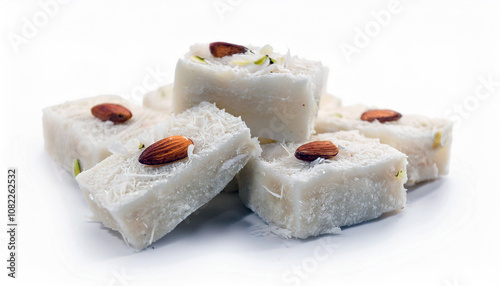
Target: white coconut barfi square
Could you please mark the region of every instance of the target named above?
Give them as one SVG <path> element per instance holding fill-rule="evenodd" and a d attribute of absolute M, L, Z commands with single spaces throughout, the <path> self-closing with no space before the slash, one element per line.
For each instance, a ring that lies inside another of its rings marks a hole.
<path fill-rule="evenodd" d="M 174 113 L 178 113 L 197 104 L 202 101 L 214 102 L 219 107 L 236 116 L 241 116 L 251 130 L 252 136 L 256 137 L 273 139 L 279 141 L 306 141 L 314 131 L 314 121 L 317 115 L 320 98 L 325 86 L 326 70 L 320 62 L 306 60 L 294 56 L 278 54 L 268 45 L 261 48 L 257 47 L 246 47 L 218 42 L 209 44 L 197 44 L 193 46 L 184 58 L 179 59 L 176 69 L 173 92 L 173 107 Z"/>
<path fill-rule="evenodd" d="M 408 177 L 407 188 L 417 183 L 433 179 L 448 173 L 452 138 L 452 122 L 443 118 L 429 118 L 424 116 L 403 114 L 394 120 L 387 121 L 371 118 L 360 118 L 368 111 L 373 112 L 379 110 L 362 105 L 354 105 L 336 108 L 324 108 L 320 109 L 315 128 L 318 133 L 331 132 L 342 130 L 359 130 L 365 137 L 378 138 L 381 142 L 389 145 L 404 153 L 408 156 Z"/>
<path fill-rule="evenodd" d="M 280 229 L 279 234 L 288 237 L 305 238 L 322 234 L 339 232 L 341 226 L 348 226 L 379 217 L 383 213 L 401 209 L 406 205 L 406 192 L 403 185 L 406 181 L 406 155 L 387 145 L 379 143 L 379 139 L 370 139 L 362 136 L 356 131 L 344 132 L 328 133 L 312 136 L 308 144 L 302 145 L 295 143 L 274 143 L 262 145 L 262 157 L 252 159 L 238 175 L 240 196 L 244 203 L 266 222 Z M 307 148 L 310 156 L 321 153 L 322 145 L 333 144 L 337 151 L 335 156 L 328 159 L 312 157 L 307 159 Z"/>
<path fill-rule="evenodd" d="M 250 131 L 242 120 L 227 113 L 211 104 L 205 102 L 156 125 L 149 131 L 139 136 L 139 140 L 145 144 L 144 151 L 132 149 L 127 152 L 114 154 L 92 168 L 79 174 L 76 179 L 84 193 L 96 221 L 100 221 L 106 226 L 120 232 L 127 244 L 138 250 L 143 249 L 169 232 L 188 216 L 217 195 L 243 167 L 251 157 L 258 156 L 261 150 L 257 140 L 251 138 Z M 178 144 L 163 150 L 155 149 L 161 147 L 161 141 L 173 137 L 181 136 L 190 142 L 184 152 L 185 157 L 166 164 L 149 165 L 156 157 L 173 152 Z"/>
<path fill-rule="evenodd" d="M 115 142 L 123 143 L 143 132 L 147 128 L 167 118 L 168 114 L 155 112 L 134 104 L 118 96 L 110 95 L 102 95 L 64 103 L 43 109 L 43 128 L 45 148 L 49 155 L 67 171 L 76 175 L 80 170 L 87 170 L 111 154 L 108 149 L 109 145 Z M 95 116 L 92 112 L 93 107 L 104 104 L 109 104 L 122 106 L 131 113 L 131 117 L 126 121 L 114 123 L 113 118 L 101 119 Z"/>

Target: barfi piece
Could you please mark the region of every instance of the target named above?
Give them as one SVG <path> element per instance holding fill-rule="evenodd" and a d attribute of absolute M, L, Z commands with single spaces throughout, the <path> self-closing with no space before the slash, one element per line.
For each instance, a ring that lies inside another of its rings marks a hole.
<path fill-rule="evenodd" d="M 156 90 L 146 93 L 143 98 L 143 106 L 160 112 L 164 112 L 168 114 L 173 113 L 172 106 L 173 83 L 161 87 Z"/>
<path fill-rule="evenodd" d="M 208 44 L 198 44 L 191 47 L 185 57 L 179 60 L 176 68 L 173 92 L 173 107 L 174 113 L 178 113 L 197 104 L 202 101 L 214 102 L 219 107 L 236 116 L 241 116 L 251 130 L 252 136 L 272 139 L 280 141 L 306 141 L 314 131 L 314 121 L 317 115 L 320 98 L 325 85 L 326 70 L 321 63 L 275 53 L 270 46 L 258 47 L 242 47 L 245 52 L 216 58 L 211 52 Z"/>
<path fill-rule="evenodd" d="M 408 180 L 406 187 L 414 186 L 417 183 L 437 178 L 441 175 L 447 174 L 449 170 L 449 163 L 452 138 L 452 122 L 446 119 L 438 118 L 429 118 L 424 116 L 403 114 L 399 120 L 380 123 L 379 119 L 372 122 L 361 120 L 361 115 L 366 111 L 374 109 L 363 105 L 355 105 L 337 108 L 327 109 L 320 109 L 319 115 L 315 126 L 317 133 L 332 132 L 342 130 L 359 130 L 361 134 L 367 137 L 380 139 L 381 143 L 387 144 L 408 155 Z"/>
<path fill-rule="evenodd" d="M 76 166 L 81 170 L 89 169 L 111 154 L 107 147 L 114 142 L 123 143 L 143 132 L 147 128 L 167 118 L 168 114 L 160 113 L 138 106 L 118 96 L 110 95 L 102 95 L 65 103 L 43 109 L 43 124 L 45 148 L 49 155 L 67 171 L 73 173 Z M 133 114 L 130 119 L 122 123 L 114 123 L 110 121 L 103 121 L 92 114 L 91 110 L 94 106 L 106 103 L 118 104 L 128 109 Z"/>
<path fill-rule="evenodd" d="M 205 102 L 156 125 L 150 130 L 139 136 L 139 140 L 147 147 L 164 138 L 180 135 L 190 139 L 193 143 L 187 151 L 188 157 L 171 163 L 153 166 L 141 164 L 138 159 L 143 151 L 131 149 L 128 153 L 116 153 L 104 160 L 93 168 L 80 174 L 76 178 L 94 215 L 94 219 L 101 222 L 106 226 L 120 232 L 127 244 L 138 250 L 143 249 L 169 232 L 189 215 L 205 204 L 219 193 L 243 167 L 251 157 L 260 155 L 261 150 L 257 140 L 251 138 L 250 131 L 242 120 L 227 113 L 211 104 Z"/>
<path fill-rule="evenodd" d="M 300 144 L 294 143 L 273 143 L 262 146 L 262 156 L 251 160 L 238 175 L 240 197 L 244 203 L 266 222 L 280 229 L 279 234 L 288 237 L 306 238 L 326 233 L 338 233 L 341 227 L 355 224 L 378 217 L 385 212 L 402 209 L 406 202 L 406 192 L 403 185 L 406 180 L 406 155 L 387 145 L 379 143 L 379 139 L 370 139 L 362 136 L 356 131 L 342 132 L 313 135 L 309 141 L 330 141 L 338 147 L 338 154 L 329 160 L 320 158 L 310 162 L 297 159 L 294 155 Z"/>

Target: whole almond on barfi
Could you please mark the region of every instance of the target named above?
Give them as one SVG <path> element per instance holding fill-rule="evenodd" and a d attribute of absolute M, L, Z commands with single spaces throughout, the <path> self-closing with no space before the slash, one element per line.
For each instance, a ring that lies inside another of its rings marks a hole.
<path fill-rule="evenodd" d="M 307 161 L 313 161 L 318 158 L 329 159 L 337 155 L 339 151 L 336 145 L 329 141 L 312 141 L 314 142 L 307 143 L 298 147 L 295 153 L 295 157 L 300 160 Z"/>
<path fill-rule="evenodd" d="M 221 58 L 227 56 L 244 53 L 248 50 L 246 47 L 239 45 L 229 43 L 225 42 L 214 42 L 210 44 L 209 48 L 212 55 L 217 58 Z"/>
<path fill-rule="evenodd" d="M 392 110 L 386 109 L 375 109 L 373 110 L 369 110 L 365 112 L 361 115 L 361 120 L 371 122 L 377 120 L 381 123 L 387 122 L 390 121 L 395 121 L 399 120 L 402 116 L 400 113 Z"/>
<path fill-rule="evenodd" d="M 180 135 L 172 136 L 160 140 L 154 143 L 145 149 L 138 159 L 141 164 L 150 165 L 160 165 L 169 163 L 177 161 L 188 157 L 188 147 L 194 144 L 191 139 Z"/>
<path fill-rule="evenodd" d="M 124 123 L 132 117 L 130 110 L 123 106 L 118 104 L 108 103 L 103 103 L 92 107 L 91 112 L 95 117 L 103 121 L 111 121 L 116 124 L 117 123 Z"/>

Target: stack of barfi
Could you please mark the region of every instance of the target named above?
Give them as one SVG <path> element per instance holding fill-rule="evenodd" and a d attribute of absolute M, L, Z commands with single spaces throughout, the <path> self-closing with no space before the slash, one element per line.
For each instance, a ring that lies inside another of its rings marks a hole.
<path fill-rule="evenodd" d="M 174 83 L 144 95 L 143 107 L 133 105 L 117 96 L 101 96 L 63 104 L 45 109 L 43 120 L 46 151 L 67 170 L 74 173 L 96 220 L 110 228 L 119 231 L 128 245 L 137 250 L 145 248 L 172 230 L 189 215 L 208 202 L 223 190 L 230 191 L 238 190 L 243 203 L 285 237 L 305 238 L 327 233 L 338 233 L 340 228 L 376 218 L 384 213 L 403 209 L 406 202 L 406 188 L 448 173 L 452 127 L 450 121 L 400 113 L 394 110 L 342 105 L 340 99 L 325 92 L 327 69 L 321 63 L 275 52 L 271 46 L 245 46 L 222 42 L 193 45 L 188 52 L 177 64 Z"/>

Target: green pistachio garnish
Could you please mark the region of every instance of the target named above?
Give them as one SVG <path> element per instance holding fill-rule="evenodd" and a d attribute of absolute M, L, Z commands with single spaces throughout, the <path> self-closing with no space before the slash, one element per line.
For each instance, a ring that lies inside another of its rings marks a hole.
<path fill-rule="evenodd" d="M 276 140 L 264 138 L 258 137 L 259 143 L 262 145 L 267 144 L 274 143 L 278 142 Z"/>
<path fill-rule="evenodd" d="M 396 174 L 396 178 L 401 178 L 403 176 L 404 172 L 401 170 L 397 172 L 399 173 Z"/>
<path fill-rule="evenodd" d="M 434 149 L 435 149 L 441 145 L 442 133 L 443 132 L 437 132 L 434 137 L 433 148 Z"/>
<path fill-rule="evenodd" d="M 192 56 L 190 57 L 192 61 L 205 64 L 208 63 L 205 60 L 205 58 L 198 56 Z"/>
<path fill-rule="evenodd" d="M 75 159 L 73 165 L 74 177 L 76 177 L 79 173 L 80 175 L 81 171 L 80 164 L 78 159 Z"/>
<path fill-rule="evenodd" d="M 142 143 L 140 143 L 139 148 L 140 149 L 144 148 L 146 146 Z"/>
<path fill-rule="evenodd" d="M 274 64 L 276 61 L 268 56 L 269 55 L 266 55 L 264 56 L 258 60 L 253 63 L 257 65 L 262 65 L 268 57 L 270 61 L 269 65 Z"/>
<path fill-rule="evenodd" d="M 267 55 L 265 56 L 264 56 L 258 60 L 253 63 L 257 65 L 262 65 L 268 57 Z"/>
<path fill-rule="evenodd" d="M 334 117 L 335 116 L 339 118 L 343 118 L 343 115 L 339 113 L 334 113 Z"/>

